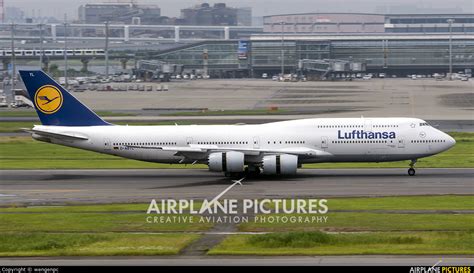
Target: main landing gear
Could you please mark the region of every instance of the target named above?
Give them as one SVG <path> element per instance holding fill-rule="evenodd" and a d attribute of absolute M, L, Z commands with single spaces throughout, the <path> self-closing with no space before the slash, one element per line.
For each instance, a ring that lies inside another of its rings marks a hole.
<path fill-rule="evenodd" d="M 261 172 L 259 167 L 254 165 L 249 165 L 249 166 L 245 168 L 245 175 L 249 177 L 255 177 L 259 176 Z"/>
<path fill-rule="evenodd" d="M 245 167 L 243 172 L 225 172 L 225 177 L 228 177 L 236 179 L 240 179 L 244 177 L 248 177 L 250 178 L 259 176 L 261 172 L 259 167 L 258 166 L 250 165 L 247 167 Z"/>
<path fill-rule="evenodd" d="M 408 175 L 411 176 L 415 176 L 416 170 L 415 172 L 414 166 L 417 161 L 416 159 L 412 160 L 411 159 L 410 168 L 408 170 Z"/>

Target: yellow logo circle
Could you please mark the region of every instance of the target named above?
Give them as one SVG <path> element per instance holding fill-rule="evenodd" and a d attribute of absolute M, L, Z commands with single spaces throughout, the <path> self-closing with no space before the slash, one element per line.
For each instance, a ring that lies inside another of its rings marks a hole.
<path fill-rule="evenodd" d="M 58 111 L 62 105 L 63 101 L 63 97 L 61 91 L 57 87 L 50 85 L 45 85 L 38 89 L 35 95 L 35 104 L 38 110 L 46 114 L 52 114 Z"/>

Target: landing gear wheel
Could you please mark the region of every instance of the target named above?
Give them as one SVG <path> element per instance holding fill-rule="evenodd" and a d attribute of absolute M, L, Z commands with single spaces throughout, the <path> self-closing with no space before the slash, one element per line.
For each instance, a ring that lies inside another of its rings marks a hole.
<path fill-rule="evenodd" d="M 414 168 L 415 165 L 417 161 L 417 159 L 412 159 L 409 165 L 411 167 L 408 170 L 408 175 L 410 176 L 414 176 L 416 172 Z"/>
<path fill-rule="evenodd" d="M 260 168 L 256 166 L 250 166 L 245 168 L 245 175 L 249 177 L 255 177 L 259 176 L 260 172 Z"/>

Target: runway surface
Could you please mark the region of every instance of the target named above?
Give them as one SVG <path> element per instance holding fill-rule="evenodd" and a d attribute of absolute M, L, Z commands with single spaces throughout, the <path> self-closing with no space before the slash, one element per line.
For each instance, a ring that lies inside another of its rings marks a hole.
<path fill-rule="evenodd" d="M 231 179 L 225 177 L 220 173 L 212 173 L 203 169 L 157 169 L 153 170 L 129 169 L 125 170 L 0 170 L 0 205 L 17 204 L 40 205 L 52 204 L 85 203 L 148 202 L 152 199 L 173 198 L 212 199 L 232 183 Z M 364 196 L 424 195 L 433 194 L 474 194 L 474 169 L 417 169 L 417 176 L 411 177 L 406 174 L 406 169 L 336 169 L 332 170 L 310 169 L 299 170 L 298 176 L 282 178 L 263 177 L 244 180 L 242 186 L 237 185 L 224 196 L 228 198 L 265 198 L 306 197 Z"/>
<path fill-rule="evenodd" d="M 102 266 L 106 265 L 121 266 L 158 266 L 162 265 L 171 266 L 207 266 L 211 265 L 228 266 L 244 265 L 248 266 L 255 265 L 280 266 L 298 265 L 301 266 L 313 266 L 317 265 L 326 266 L 378 265 L 389 266 L 432 266 L 441 261 L 437 266 L 458 265 L 474 265 L 474 259 L 471 257 L 454 257 L 424 256 L 405 256 L 401 255 L 393 256 L 387 256 L 383 255 L 375 256 L 362 256 L 334 256 L 290 257 L 286 256 L 282 257 L 248 257 L 244 256 L 231 258 L 227 257 L 187 257 L 183 258 L 173 257 L 155 258 L 157 257 L 125 257 L 65 258 L 0 258 L 0 265 L 19 266 Z"/>

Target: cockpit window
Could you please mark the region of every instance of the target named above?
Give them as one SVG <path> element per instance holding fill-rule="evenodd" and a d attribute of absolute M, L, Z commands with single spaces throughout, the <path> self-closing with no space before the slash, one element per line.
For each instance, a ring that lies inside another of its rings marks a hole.
<path fill-rule="evenodd" d="M 419 126 L 430 126 L 428 123 L 424 122 L 425 123 L 420 123 Z"/>

